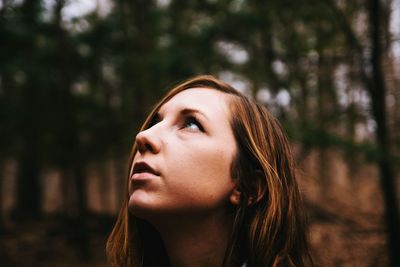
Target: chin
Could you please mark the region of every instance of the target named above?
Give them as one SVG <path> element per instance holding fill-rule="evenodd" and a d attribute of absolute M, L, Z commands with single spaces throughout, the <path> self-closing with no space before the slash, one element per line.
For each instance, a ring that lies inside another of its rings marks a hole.
<path fill-rule="evenodd" d="M 154 199 L 153 199 L 145 192 L 135 191 L 130 197 L 128 204 L 128 209 L 129 213 L 139 218 L 147 221 L 160 220 L 160 218 L 166 214 L 160 206 L 156 204 Z"/>
<path fill-rule="evenodd" d="M 142 218 L 145 214 L 149 213 L 152 209 L 151 204 L 150 206 L 149 200 L 145 193 L 135 191 L 130 197 L 128 204 L 128 208 L 129 212 L 135 216 Z"/>

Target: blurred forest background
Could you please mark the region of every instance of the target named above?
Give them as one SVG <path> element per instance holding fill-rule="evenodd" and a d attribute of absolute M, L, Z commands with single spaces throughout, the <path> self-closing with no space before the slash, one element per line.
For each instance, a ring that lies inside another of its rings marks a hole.
<path fill-rule="evenodd" d="M 312 250 L 317 266 L 400 266 L 399 213 L 400 105 L 400 0 L 305 0 L 301 1 L 255 0 L 68 0 L 0 0 L 0 266 L 105 266 L 104 243 L 111 229 L 124 194 L 128 155 L 139 125 L 156 100 L 171 86 L 196 74 L 213 74 L 266 105 L 272 113 L 281 120 L 291 139 L 299 167 L 299 181 L 309 215 Z"/>

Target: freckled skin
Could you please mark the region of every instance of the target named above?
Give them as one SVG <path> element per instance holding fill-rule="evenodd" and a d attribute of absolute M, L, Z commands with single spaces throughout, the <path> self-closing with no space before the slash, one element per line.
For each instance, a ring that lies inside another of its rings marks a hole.
<path fill-rule="evenodd" d="M 229 122 L 228 102 L 229 96 L 213 89 L 197 88 L 192 88 L 179 93 L 162 106 L 159 112 L 161 118 L 159 122 L 146 130 L 138 134 L 136 139 L 139 146 L 147 148 L 138 151 L 135 156 L 134 163 L 144 161 L 161 174 L 157 177 L 139 182 L 131 180 L 129 186 L 129 210 L 137 216 L 145 219 L 162 214 L 197 214 L 208 212 L 226 210 L 231 195 L 235 187 L 230 171 L 232 161 L 237 150 L 236 143 Z M 196 118 L 203 128 L 204 132 L 195 124 L 186 122 L 181 112 L 185 108 L 198 110 L 205 115 L 197 113 Z"/>

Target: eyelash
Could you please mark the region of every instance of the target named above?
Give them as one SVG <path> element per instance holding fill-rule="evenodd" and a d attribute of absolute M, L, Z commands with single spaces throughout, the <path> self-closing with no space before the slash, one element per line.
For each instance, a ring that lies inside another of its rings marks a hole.
<path fill-rule="evenodd" d="M 185 115 L 183 121 L 183 127 L 181 128 L 186 128 L 187 124 L 192 123 L 196 124 L 196 125 L 199 129 L 201 132 L 205 132 L 204 128 L 197 118 L 193 115 Z M 149 123 L 148 127 L 146 128 L 148 129 L 159 123 L 161 120 L 160 116 L 157 114 L 155 114 Z"/>

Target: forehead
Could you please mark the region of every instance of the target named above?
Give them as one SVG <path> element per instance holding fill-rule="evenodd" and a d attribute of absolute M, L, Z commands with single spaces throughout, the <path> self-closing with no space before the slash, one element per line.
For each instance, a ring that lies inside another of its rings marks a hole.
<path fill-rule="evenodd" d="M 214 89 L 204 88 L 190 88 L 178 93 L 170 99 L 170 100 L 163 104 L 159 110 L 159 113 L 162 114 L 186 108 L 191 109 L 197 110 L 202 112 L 206 115 L 215 116 L 219 114 L 227 116 L 229 114 L 228 109 L 228 99 L 229 95 L 225 93 L 218 91 Z"/>

